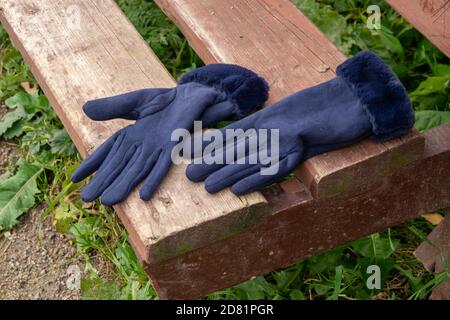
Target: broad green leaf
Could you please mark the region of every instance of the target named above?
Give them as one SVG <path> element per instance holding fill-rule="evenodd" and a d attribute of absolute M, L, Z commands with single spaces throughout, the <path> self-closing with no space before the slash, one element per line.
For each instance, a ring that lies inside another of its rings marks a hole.
<path fill-rule="evenodd" d="M 66 233 L 70 228 L 79 215 L 79 211 L 72 203 L 68 202 L 62 201 L 60 205 L 54 210 L 53 219 L 53 224 L 58 231 L 62 233 Z"/>
<path fill-rule="evenodd" d="M 413 103 L 416 111 L 420 111 L 429 110 L 436 111 L 438 110 L 443 111 L 447 110 L 450 102 L 450 97 L 448 97 L 444 94 L 436 93 L 435 94 L 425 95 L 411 95 L 411 100 Z"/>
<path fill-rule="evenodd" d="M 435 77 L 430 77 L 425 80 L 426 81 L 421 82 L 419 86 L 416 90 L 411 93 L 412 96 L 419 96 L 428 95 L 434 93 L 440 93 L 450 86 L 450 76 L 437 76 Z"/>
<path fill-rule="evenodd" d="M 120 299 L 125 300 L 148 300 L 154 293 L 152 289 L 151 285 L 148 280 L 145 285 L 143 285 L 138 281 L 134 280 L 130 280 L 132 281 L 128 281 L 127 285 L 125 287 L 121 288 L 121 294 Z"/>
<path fill-rule="evenodd" d="M 81 251 L 87 252 L 92 249 L 96 249 L 100 247 L 105 245 L 103 238 L 108 237 L 111 231 L 108 227 L 104 225 L 101 217 L 99 216 L 96 217 L 90 216 L 78 220 L 78 222 L 72 225 L 69 230 L 75 237 L 75 242 Z"/>
<path fill-rule="evenodd" d="M 275 278 L 276 285 L 279 290 L 286 288 L 291 281 L 293 276 L 295 275 L 295 271 L 291 271 L 281 270 L 282 271 L 274 272 L 273 275 L 274 280 Z"/>
<path fill-rule="evenodd" d="M 391 66 L 393 70 L 400 79 L 405 78 L 408 76 L 409 68 L 404 65 L 400 64 L 393 64 L 395 65 L 391 65 Z"/>
<path fill-rule="evenodd" d="M 8 171 L 4 172 L 4 173 L 0 175 L 0 181 L 10 178 L 12 175 L 10 171 Z"/>
<path fill-rule="evenodd" d="M 83 299 L 88 300 L 117 300 L 120 296 L 120 290 L 118 286 L 114 281 L 110 281 L 99 278 L 93 279 L 81 279 L 80 284 L 81 293 Z"/>
<path fill-rule="evenodd" d="M 93 230 L 91 224 L 84 221 L 82 221 L 87 219 L 82 219 L 79 222 L 71 226 L 69 230 L 74 236 L 75 242 L 79 250 L 83 251 L 87 251 L 91 249 L 92 249 L 92 245 L 90 241 L 90 235 L 93 234 Z M 91 221 L 94 218 L 90 218 Z"/>
<path fill-rule="evenodd" d="M 312 287 L 318 296 L 323 296 L 327 295 L 330 291 L 334 289 L 334 288 L 331 284 L 325 283 L 315 283 L 311 285 L 313 286 Z"/>
<path fill-rule="evenodd" d="M 239 285 L 235 287 L 239 292 L 238 294 L 240 299 L 253 300 L 258 300 L 267 298 L 273 296 L 276 292 L 275 286 L 266 281 L 264 277 L 260 276 L 252 280 L 250 280 Z"/>
<path fill-rule="evenodd" d="M 352 242 L 351 246 L 355 251 L 363 256 L 368 258 L 379 259 L 387 259 L 395 250 L 399 243 L 399 240 L 393 240 L 391 241 L 387 238 L 380 238 L 379 234 L 375 234 L 368 237 Z"/>
<path fill-rule="evenodd" d="M 38 94 L 36 95 L 30 95 L 31 101 L 31 105 L 27 113 L 33 114 L 37 111 L 39 110 L 44 113 L 48 117 L 52 118 L 56 117 L 54 112 L 51 108 L 50 104 L 46 96 Z"/>
<path fill-rule="evenodd" d="M 348 54 L 351 45 L 353 41 L 351 38 L 345 37 L 348 33 L 349 28 L 346 21 L 345 17 L 337 12 L 329 5 L 323 4 L 313 0 L 294 0 L 294 2 L 305 15 L 314 22 L 315 25 L 339 48 Z"/>
<path fill-rule="evenodd" d="M 28 120 L 30 120 L 33 118 L 37 111 L 42 111 L 47 114 L 50 110 L 48 100 L 44 95 L 37 94 L 39 93 L 34 94 L 30 94 L 24 91 L 19 91 L 13 96 L 9 98 L 5 101 L 5 105 L 10 108 L 22 107 L 25 113 Z"/>
<path fill-rule="evenodd" d="M 19 120 L 25 117 L 27 115 L 26 114 L 22 106 L 18 105 L 16 109 L 7 113 L 0 121 L 0 136 L 1 136 L 6 133 L 8 129 L 9 129 Z"/>
<path fill-rule="evenodd" d="M 20 121 L 16 121 L 3 135 L 4 138 L 7 139 L 11 139 L 19 136 L 23 134 L 23 120 L 18 120 Z"/>
<path fill-rule="evenodd" d="M 143 281 L 147 280 L 147 275 L 139 262 L 130 244 L 127 242 L 118 245 L 115 251 L 115 254 L 119 263 L 128 276 L 133 276 L 134 278 L 139 277 Z"/>
<path fill-rule="evenodd" d="M 51 152 L 50 150 L 45 150 L 41 151 L 37 154 L 34 157 L 35 162 L 38 163 L 45 165 L 46 163 L 47 165 L 50 163 L 55 159 L 55 157 Z"/>
<path fill-rule="evenodd" d="M 386 31 L 382 28 L 379 33 L 381 41 L 387 49 L 397 54 L 402 55 L 404 51 L 401 42 L 394 36 Z"/>
<path fill-rule="evenodd" d="M 68 156 L 76 154 L 76 150 L 74 145 L 67 132 L 65 129 L 59 129 L 54 132 L 50 142 L 51 150 L 52 154 L 68 155 Z"/>
<path fill-rule="evenodd" d="M 450 111 L 438 111 L 428 110 L 426 111 L 417 111 L 415 114 L 416 119 L 415 128 L 420 131 L 424 131 L 441 125 L 450 122 Z"/>
<path fill-rule="evenodd" d="M 42 170 L 28 163 L 23 163 L 19 168 L 15 175 L 7 179 L 0 181 L 0 230 L 7 230 L 12 228 L 18 222 L 17 218 L 32 207 L 35 203 L 35 195 L 40 192 L 37 187 L 36 180 Z"/>
<path fill-rule="evenodd" d="M 308 260 L 308 266 L 310 274 L 318 274 L 326 271 L 330 271 L 334 270 L 335 266 L 341 264 L 343 248 L 337 248 L 324 253 L 323 253 L 318 256 L 312 257 Z"/>
<path fill-rule="evenodd" d="M 290 291 L 289 298 L 292 300 L 306 300 L 306 298 L 302 292 L 298 289 L 294 289 Z"/>
<path fill-rule="evenodd" d="M 5 105 L 10 108 L 14 108 L 20 106 L 24 107 L 31 104 L 31 96 L 27 93 L 23 91 L 19 91 L 13 96 L 5 100 Z"/>
<path fill-rule="evenodd" d="M 436 65 L 432 65 L 433 74 L 436 76 L 439 76 L 450 77 L 450 65 L 440 64 L 434 64 Z"/>

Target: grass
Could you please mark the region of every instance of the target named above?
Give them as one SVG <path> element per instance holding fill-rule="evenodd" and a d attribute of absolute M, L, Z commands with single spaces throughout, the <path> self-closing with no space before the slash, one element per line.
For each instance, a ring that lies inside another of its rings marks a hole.
<path fill-rule="evenodd" d="M 16 145 L 21 158 L 16 164 L 2 163 L 6 173 L 0 177 L 0 198 L 3 198 L 1 185 L 16 185 L 14 197 L 6 198 L 9 217 L 15 219 L 39 203 L 46 203 L 45 216 L 50 216 L 57 230 L 71 235 L 80 255 L 84 257 L 86 275 L 81 284 L 83 297 L 98 299 L 155 299 L 156 295 L 127 240 L 127 233 L 112 210 L 97 203 L 85 204 L 78 199 L 82 184 L 73 184 L 69 178 L 81 160 L 65 130 L 46 99 L 17 50 L 12 45 L 4 30 L 0 28 L 0 101 L 8 111 L 0 123 L 0 134 L 4 140 Z M 448 277 L 448 270 L 440 274 L 432 274 L 426 271 L 413 255 L 415 249 L 432 229 L 432 225 L 421 217 L 397 227 L 366 237 L 289 267 L 251 280 L 234 287 L 209 295 L 208 299 L 426 299 L 434 287 Z M 393 68 L 405 85 L 416 110 L 418 129 L 425 130 L 440 124 L 448 119 L 450 98 L 450 64 L 446 57 L 382 1 L 329 0 L 294 0 L 300 9 L 348 56 L 369 48 L 381 55 Z M 175 78 L 187 71 L 203 64 L 180 32 L 153 2 L 144 0 L 117 0 L 122 9 Z M 367 6 L 376 3 L 382 11 L 381 30 L 370 31 L 366 28 Z M 366 285 L 369 275 L 366 270 L 372 263 L 380 266 L 382 277 L 381 289 L 368 289 Z M 102 255 L 113 267 L 114 275 L 105 280 L 92 261 L 92 257 Z M 24 206 L 14 200 L 25 193 L 34 196 L 34 202 Z M 0 220 L 0 232 L 11 227 Z"/>

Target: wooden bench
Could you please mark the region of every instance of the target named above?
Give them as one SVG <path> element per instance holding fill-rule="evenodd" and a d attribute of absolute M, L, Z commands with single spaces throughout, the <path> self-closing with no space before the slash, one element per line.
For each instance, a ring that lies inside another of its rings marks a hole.
<path fill-rule="evenodd" d="M 402 0 L 388 0 L 388 3 L 425 36 L 450 58 L 450 2 L 443 0 L 411 1 Z M 450 259 L 450 216 L 448 215 L 430 234 L 427 240 L 420 245 L 415 252 L 416 257 L 420 260 L 428 271 L 440 273 L 444 271 Z M 430 299 L 446 300 L 450 299 L 450 279 L 448 279 L 436 287 L 430 296 Z"/>
<path fill-rule="evenodd" d="M 443 126 L 422 135 L 414 131 L 400 139 L 381 144 L 368 141 L 310 159 L 296 170 L 294 179 L 244 197 L 236 197 L 227 190 L 215 195 L 206 194 L 202 184 L 189 183 L 184 175 L 184 166 L 174 166 L 152 200 L 146 203 L 139 200 L 136 191 L 126 202 L 114 207 L 130 234 L 130 241 L 151 279 L 160 298 L 195 298 L 285 266 L 358 238 L 411 219 L 426 211 L 450 206 L 450 126 Z M 32 70 L 82 155 L 86 155 L 127 121 L 91 122 L 82 114 L 81 106 L 86 100 L 146 87 L 171 87 L 175 82 L 112 0 L 62 0 L 56 1 L 34 0 L 0 0 L 0 20 Z M 237 63 L 250 68 L 267 78 L 271 86 L 270 104 L 297 90 L 328 80 L 333 77 L 337 65 L 346 58 L 289 0 L 250 0 L 246 1 L 216 0 L 203 1 L 191 0 L 169 1 L 158 0 L 158 4 L 179 26 L 193 47 L 206 63 L 217 62 Z M 80 27 L 75 29 L 70 17 L 75 6 L 80 12 Z"/>
<path fill-rule="evenodd" d="M 435 228 L 433 230 L 428 237 L 427 241 L 425 241 L 419 246 L 415 252 L 416 257 L 421 261 L 426 269 L 431 272 L 441 273 L 449 269 L 450 253 L 450 215 L 447 215 L 439 225 Z M 450 299 L 450 279 L 447 279 L 436 287 L 432 292 L 429 299 L 442 300 L 446 300 Z"/>
<path fill-rule="evenodd" d="M 450 57 L 450 2 L 446 0 L 387 0 L 387 2 L 411 24 L 441 50 L 445 54 Z"/>

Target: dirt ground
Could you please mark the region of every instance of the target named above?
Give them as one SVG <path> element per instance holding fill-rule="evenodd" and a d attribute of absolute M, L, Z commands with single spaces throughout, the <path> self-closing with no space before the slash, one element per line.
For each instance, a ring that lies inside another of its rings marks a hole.
<path fill-rule="evenodd" d="M 59 233 L 51 226 L 51 218 L 41 223 L 41 216 L 43 212 L 42 204 L 22 217 L 20 223 L 10 231 L 0 233 L 0 299 L 80 299 L 79 279 L 82 275 L 82 262 L 75 257 L 76 249 L 70 242 L 65 235 Z M 0 141 L 0 175 L 5 173 L 19 157 L 17 145 L 12 141 Z"/>
<path fill-rule="evenodd" d="M 0 234 L 0 300 L 9 299 L 54 299 L 58 300 L 81 299 L 80 280 L 83 276 L 83 270 L 84 262 L 81 258 L 77 257 L 76 248 L 71 242 L 68 235 L 62 234 L 55 230 L 52 225 L 50 215 L 42 222 L 42 215 L 46 205 L 41 204 L 20 218 L 20 223 L 11 230 Z M 13 141 L 0 141 L 0 175 L 6 173 L 13 163 L 17 161 L 20 157 L 18 145 Z M 103 256 L 91 256 L 90 261 L 101 277 L 113 280 L 114 276 L 111 265 Z"/>
<path fill-rule="evenodd" d="M 76 249 L 65 236 L 54 230 L 49 219 L 41 223 L 42 208 L 38 207 L 22 218 L 20 223 L 12 231 L 4 233 L 0 239 L 0 299 L 80 299 L 79 281 L 82 275 L 82 262 L 75 257 Z"/>

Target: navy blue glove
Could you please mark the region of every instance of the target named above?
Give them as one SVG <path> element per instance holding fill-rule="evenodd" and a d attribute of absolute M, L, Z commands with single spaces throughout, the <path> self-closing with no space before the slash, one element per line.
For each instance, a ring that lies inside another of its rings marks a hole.
<path fill-rule="evenodd" d="M 150 199 L 168 171 L 172 162 L 171 151 L 178 141 L 171 141 L 171 134 L 176 129 L 192 130 L 194 120 L 202 120 L 204 127 L 232 117 L 240 118 L 256 107 L 262 105 L 268 96 L 268 87 L 266 81 L 249 70 L 236 65 L 212 64 L 192 71 L 183 76 L 175 88 L 151 89 L 144 89 L 116 96 L 90 101 L 82 107 L 88 118 L 98 121 L 121 118 L 137 121 L 133 124 L 121 129 L 108 139 L 76 169 L 72 177 L 72 181 L 79 182 L 95 172 L 93 179 L 83 188 L 81 196 L 84 201 L 92 201 L 101 196 L 101 202 L 106 205 L 113 205 L 124 200 L 136 185 L 146 179 L 140 191 L 140 197 L 144 200 Z"/>
<path fill-rule="evenodd" d="M 414 123 L 414 114 L 405 89 L 392 71 L 378 56 L 371 52 L 362 52 L 344 62 L 337 69 L 337 76 L 332 80 L 298 92 L 282 100 L 220 130 L 224 138 L 215 143 L 218 132 L 212 132 L 203 137 L 203 141 L 214 141 L 210 144 L 202 143 L 203 153 L 199 163 L 195 162 L 189 165 L 186 173 L 188 178 L 195 182 L 205 180 L 205 187 L 208 192 L 213 193 L 232 185 L 231 191 L 238 195 L 258 190 L 279 180 L 294 170 L 300 163 L 313 156 L 352 144 L 368 137 L 380 141 L 398 137 L 410 130 Z M 279 142 L 264 138 L 262 129 L 278 129 Z M 227 129 L 244 129 L 241 133 L 227 142 Z M 250 148 L 250 140 L 257 137 L 258 148 Z M 226 154 L 231 154 L 227 163 Z M 211 164 L 213 160 L 220 163 Z M 266 173 L 261 172 L 265 167 Z M 239 150 L 246 151 L 239 154 Z"/>

